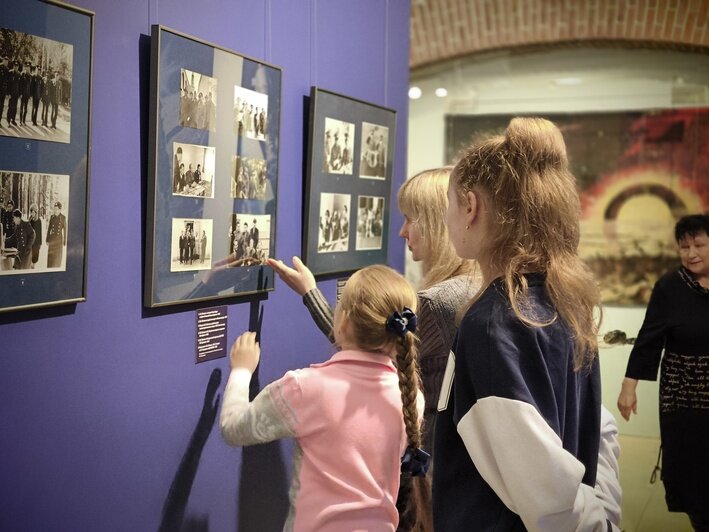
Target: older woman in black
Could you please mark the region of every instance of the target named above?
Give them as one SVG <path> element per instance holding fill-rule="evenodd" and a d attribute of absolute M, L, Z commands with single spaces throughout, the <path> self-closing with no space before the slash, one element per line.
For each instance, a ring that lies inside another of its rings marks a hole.
<path fill-rule="evenodd" d="M 709 215 L 692 215 L 681 218 L 676 225 L 674 234 L 678 244 L 682 266 L 659 279 L 654 288 L 644 321 L 630 356 L 617 407 L 627 421 L 637 410 L 636 386 L 639 380 L 656 380 L 660 365 L 660 427 L 663 452 L 662 474 L 666 492 L 666 500 L 669 511 L 687 512 L 696 531 L 709 531 L 709 401 Z"/>

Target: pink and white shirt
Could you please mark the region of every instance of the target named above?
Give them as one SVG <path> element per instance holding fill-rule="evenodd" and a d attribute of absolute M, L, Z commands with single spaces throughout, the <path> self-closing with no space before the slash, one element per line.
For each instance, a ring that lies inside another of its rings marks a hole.
<path fill-rule="evenodd" d="M 398 515 L 395 505 L 400 473 L 400 459 L 407 444 L 397 372 L 390 358 L 386 355 L 357 351 L 341 351 L 326 362 L 286 373 L 284 377 L 266 386 L 252 402 L 247 401 L 251 373 L 244 369 L 232 370 L 226 386 L 220 421 L 222 436 L 230 445 L 249 445 L 289 437 L 297 439 L 293 465 L 294 469 L 290 492 L 291 509 L 283 530 L 333 532 L 366 530 L 371 532 L 396 531 Z M 423 412 L 423 396 L 419 394 L 418 411 Z"/>

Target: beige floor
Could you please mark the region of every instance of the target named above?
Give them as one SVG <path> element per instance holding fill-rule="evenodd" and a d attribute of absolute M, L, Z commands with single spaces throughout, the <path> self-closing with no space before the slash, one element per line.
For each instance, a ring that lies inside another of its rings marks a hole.
<path fill-rule="evenodd" d="M 621 447 L 620 464 L 621 485 L 623 490 L 622 515 L 621 525 L 625 532 L 693 532 L 687 514 L 668 512 L 664 498 L 664 488 L 662 483 L 659 479 L 655 484 L 650 484 L 649 480 L 656 461 L 659 447 L 659 440 L 654 438 L 627 436 L 621 435 L 619 438 Z"/>

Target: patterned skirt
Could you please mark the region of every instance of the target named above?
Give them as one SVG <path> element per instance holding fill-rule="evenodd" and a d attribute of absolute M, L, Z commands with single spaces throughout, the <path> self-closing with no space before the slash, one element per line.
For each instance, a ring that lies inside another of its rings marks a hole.
<path fill-rule="evenodd" d="M 701 356 L 689 356 L 666 352 L 663 357 L 660 384 L 660 425 L 663 450 L 662 469 L 662 477 L 665 487 L 668 510 L 709 516 L 709 432 L 709 355 Z"/>

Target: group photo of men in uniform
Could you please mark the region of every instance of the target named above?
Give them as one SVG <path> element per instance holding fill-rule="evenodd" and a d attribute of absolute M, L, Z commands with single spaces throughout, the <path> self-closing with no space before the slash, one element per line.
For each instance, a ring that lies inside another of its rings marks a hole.
<path fill-rule="evenodd" d="M 66 143 L 70 143 L 71 105 L 71 89 L 73 46 L 68 44 L 3 28 L 0 28 L 0 135 L 46 140 Z"/>
<path fill-rule="evenodd" d="M 66 262 L 67 230 L 67 202 L 69 190 L 69 176 L 0 171 L 0 274 L 27 273 L 39 273 L 52 270 L 64 270 Z"/>

